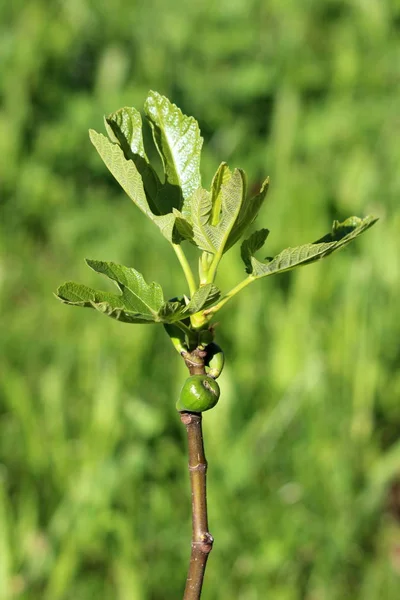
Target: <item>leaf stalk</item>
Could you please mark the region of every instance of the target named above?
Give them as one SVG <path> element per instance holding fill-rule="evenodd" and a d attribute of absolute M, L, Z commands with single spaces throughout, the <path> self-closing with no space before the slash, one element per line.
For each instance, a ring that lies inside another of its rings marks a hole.
<path fill-rule="evenodd" d="M 190 296 L 194 296 L 193 295 L 197 289 L 196 282 L 193 273 L 186 256 L 182 248 L 179 244 L 172 244 L 174 250 L 179 261 L 185 276 L 189 288 Z"/>
<path fill-rule="evenodd" d="M 209 319 L 219 310 L 232 298 L 243 289 L 248 285 L 257 279 L 254 276 L 250 275 L 249 276 L 233 288 L 226 294 L 222 298 L 217 304 L 208 309 L 204 311 L 204 316 Z"/>
<path fill-rule="evenodd" d="M 215 254 L 207 274 L 207 283 L 214 283 L 218 267 L 223 255 L 224 246 L 222 246 L 220 250 Z"/>

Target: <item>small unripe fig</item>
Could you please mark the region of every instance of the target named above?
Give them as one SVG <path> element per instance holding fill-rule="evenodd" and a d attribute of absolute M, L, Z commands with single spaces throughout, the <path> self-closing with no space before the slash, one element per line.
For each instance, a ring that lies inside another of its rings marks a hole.
<path fill-rule="evenodd" d="M 223 350 L 215 343 L 213 342 L 208 345 L 206 349 L 207 355 L 206 363 L 207 373 L 208 376 L 214 378 L 212 379 L 217 379 L 221 373 L 223 369 L 225 360 Z"/>
<path fill-rule="evenodd" d="M 212 408 L 217 404 L 220 394 L 220 389 L 218 383 L 213 379 L 206 375 L 193 375 L 186 379 L 181 391 L 180 396 L 176 404 L 177 411 L 203 412 Z"/>

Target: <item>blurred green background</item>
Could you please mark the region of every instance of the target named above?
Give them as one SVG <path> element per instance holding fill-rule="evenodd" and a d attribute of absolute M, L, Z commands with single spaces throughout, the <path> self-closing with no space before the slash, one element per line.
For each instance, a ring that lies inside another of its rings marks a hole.
<path fill-rule="evenodd" d="M 182 2 L 122 0 L 16 0 L 1 3 L 0 65 L 1 314 L 0 413 L 0 600 L 172 600 L 182 596 L 190 546 L 190 496 L 186 466 L 186 439 L 173 405 L 186 372 L 161 327 L 123 325 L 92 312 L 62 306 L 51 294 L 66 279 L 100 287 L 101 281 L 84 265 L 84 257 L 122 262 L 163 284 L 167 298 L 187 291 L 175 257 L 166 242 L 117 186 L 88 140 L 88 127 L 103 131 L 102 116 L 124 105 L 142 108 L 148 89 L 160 91 L 199 121 L 205 140 L 202 167 L 205 187 L 222 159 L 245 169 L 254 188 L 270 174 L 271 190 L 257 225 L 270 227 L 269 252 L 316 239 L 329 231 L 332 219 L 375 214 L 382 220 L 343 253 L 297 272 L 257 282 L 220 313 L 217 339 L 226 351 L 227 365 L 221 378 L 222 401 L 204 420 L 209 472 L 210 529 L 217 540 L 207 569 L 203 600 L 320 600 L 398 598 L 400 567 L 400 461 L 400 355 L 399 264 L 400 242 L 400 3 L 387 0 L 231 0 Z M 238 247 L 227 254 L 219 283 L 225 291 L 243 277 Z"/>

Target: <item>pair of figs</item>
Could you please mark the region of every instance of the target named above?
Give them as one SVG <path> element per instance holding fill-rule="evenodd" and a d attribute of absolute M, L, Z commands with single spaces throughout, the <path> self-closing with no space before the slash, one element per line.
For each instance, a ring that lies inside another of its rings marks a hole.
<path fill-rule="evenodd" d="M 212 409 L 217 403 L 220 396 L 220 389 L 218 384 L 215 380 L 221 373 L 224 363 L 224 356 L 222 350 L 214 344 L 210 345 L 209 354 L 209 358 L 206 362 L 208 369 L 207 374 L 197 375 L 193 375 L 187 378 L 181 390 L 179 398 L 175 406 L 179 412 L 185 411 L 192 412 L 202 412 Z"/>

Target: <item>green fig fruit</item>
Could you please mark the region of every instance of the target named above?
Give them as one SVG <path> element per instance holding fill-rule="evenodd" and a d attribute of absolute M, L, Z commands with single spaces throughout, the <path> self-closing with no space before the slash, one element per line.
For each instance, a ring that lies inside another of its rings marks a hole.
<path fill-rule="evenodd" d="M 193 375 L 186 380 L 182 388 L 176 407 L 178 411 L 199 412 L 203 412 L 212 408 L 217 404 L 220 394 L 220 389 L 218 383 L 212 378 L 206 375 Z"/>
<path fill-rule="evenodd" d="M 223 369 L 225 360 L 223 351 L 218 345 L 213 342 L 206 347 L 207 356 L 206 363 L 207 375 L 213 379 L 217 379 L 221 373 Z"/>

